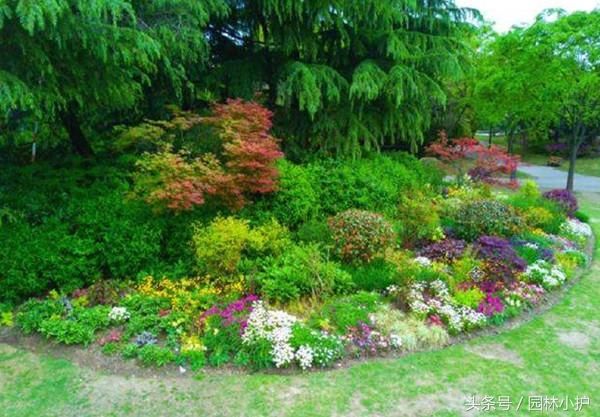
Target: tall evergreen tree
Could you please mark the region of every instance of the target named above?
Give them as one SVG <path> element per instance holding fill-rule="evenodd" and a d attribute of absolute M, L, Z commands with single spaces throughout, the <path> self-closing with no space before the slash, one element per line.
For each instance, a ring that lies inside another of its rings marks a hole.
<path fill-rule="evenodd" d="M 84 133 L 83 120 L 87 115 L 132 108 L 143 95 L 143 86 L 149 86 L 153 77 L 163 82 L 174 95 L 180 95 L 187 82 L 187 69 L 206 60 L 208 56 L 207 42 L 201 29 L 213 13 L 225 13 L 226 5 L 220 0 L 157 0 L 2 0 L 0 6 L 0 116 L 30 111 L 37 118 L 61 122 L 70 137 L 74 150 L 83 156 L 93 153 Z"/>
<path fill-rule="evenodd" d="M 210 88 L 219 90 L 222 95 L 248 97 L 258 89 L 263 91 L 270 105 L 278 107 L 278 126 L 286 129 L 286 136 L 295 138 L 297 145 L 354 154 L 362 150 L 405 141 L 414 149 L 422 142 L 431 122 L 433 106 L 445 105 L 446 96 L 440 81 L 461 73 L 461 54 L 465 48 L 459 28 L 464 25 L 469 14 L 477 14 L 472 10 L 457 8 L 453 0 L 304 0 L 228 0 L 230 12 L 225 18 L 214 20 L 209 29 L 209 37 L 215 57 L 215 70 L 203 80 Z"/>

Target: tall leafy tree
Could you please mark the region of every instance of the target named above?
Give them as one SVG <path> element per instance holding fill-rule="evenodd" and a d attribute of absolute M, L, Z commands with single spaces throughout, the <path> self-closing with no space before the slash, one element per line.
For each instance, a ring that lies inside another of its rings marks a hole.
<path fill-rule="evenodd" d="M 75 151 L 84 156 L 93 153 L 84 133 L 83 119 L 90 115 L 104 114 L 108 111 L 130 109 L 143 97 L 144 88 L 156 79 L 169 88 L 169 92 L 180 96 L 187 80 L 187 68 L 204 60 L 208 55 L 207 42 L 202 31 L 212 13 L 225 13 L 226 5 L 219 0 L 164 0 L 160 1 L 138 0 L 2 0 L 0 6 L 0 114 L 8 116 L 28 111 L 35 118 L 61 122 L 66 130 Z"/>
<path fill-rule="evenodd" d="M 563 10 L 551 10 L 539 16 L 537 22 L 528 31 L 529 41 L 545 54 L 546 64 L 555 69 L 554 76 L 548 79 L 547 89 L 558 103 L 557 116 L 568 129 L 567 142 L 569 146 L 569 172 L 566 187 L 572 191 L 574 187 L 574 175 L 578 151 L 588 135 L 600 126 L 600 9 L 589 13 L 579 12 L 567 15 Z"/>
<path fill-rule="evenodd" d="M 230 13 L 224 18 L 213 21 L 208 34 L 215 57 L 215 69 L 205 80 L 212 89 L 218 88 L 223 95 L 248 97 L 260 89 L 270 105 L 277 106 L 277 125 L 286 130 L 286 136 L 295 138 L 297 145 L 354 154 L 361 150 L 404 141 L 414 149 L 421 143 L 432 119 L 432 108 L 445 105 L 446 97 L 441 81 L 462 72 L 461 54 L 466 50 L 460 29 L 473 11 L 456 7 L 453 0 L 339 0 L 335 1 L 313 0 L 229 0 Z"/>

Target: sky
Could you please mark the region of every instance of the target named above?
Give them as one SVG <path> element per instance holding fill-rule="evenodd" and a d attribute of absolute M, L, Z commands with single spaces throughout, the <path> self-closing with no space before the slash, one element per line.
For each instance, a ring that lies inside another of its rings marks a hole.
<path fill-rule="evenodd" d="M 463 7 L 472 7 L 480 10 L 486 20 L 495 22 L 495 30 L 502 32 L 508 31 L 513 25 L 525 23 L 532 23 L 537 15 L 543 10 L 549 8 L 562 8 L 570 12 L 583 10 L 588 11 L 592 10 L 596 7 L 600 7 L 600 0 L 456 0 L 457 5 Z"/>

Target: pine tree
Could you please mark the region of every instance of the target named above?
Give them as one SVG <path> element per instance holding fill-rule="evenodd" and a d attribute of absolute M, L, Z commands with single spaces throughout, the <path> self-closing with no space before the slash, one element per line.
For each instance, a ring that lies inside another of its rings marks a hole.
<path fill-rule="evenodd" d="M 152 80 L 160 80 L 175 95 L 180 95 L 186 81 L 188 68 L 207 60 L 208 53 L 207 44 L 202 29 L 213 13 L 224 13 L 227 6 L 220 0 L 197 1 L 191 0 L 134 1 L 128 0 L 2 0 L 0 5 L 0 117 L 29 112 L 33 118 L 62 122 L 70 138 L 75 152 L 88 156 L 92 151 L 84 133 L 83 119 L 91 115 L 97 117 L 109 111 L 131 109 L 143 96 L 145 86 L 149 86 Z"/>
<path fill-rule="evenodd" d="M 321 0 L 253 0 L 239 1 L 229 0 L 230 11 L 226 17 L 214 20 L 209 29 L 209 37 L 215 57 L 215 69 L 203 81 L 209 88 L 218 89 L 222 95 L 249 97 L 258 89 L 265 92 L 268 103 L 277 110 L 278 127 L 285 130 L 284 136 L 297 138 L 297 145 L 350 154 L 400 142 L 407 142 L 413 150 L 422 142 L 431 122 L 433 107 L 445 105 L 446 96 L 442 87 L 442 79 L 458 75 L 462 71 L 461 55 L 465 48 L 460 30 L 469 14 L 477 14 L 471 10 L 457 8 L 452 0 L 339 0 L 334 2 Z"/>

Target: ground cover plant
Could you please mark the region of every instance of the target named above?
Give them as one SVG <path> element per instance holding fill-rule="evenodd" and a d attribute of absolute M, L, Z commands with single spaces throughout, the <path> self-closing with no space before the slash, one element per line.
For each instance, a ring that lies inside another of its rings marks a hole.
<path fill-rule="evenodd" d="M 214 115 L 202 116 L 177 112 L 157 130 L 157 142 L 144 147 L 133 162 L 127 158 L 104 164 L 103 178 L 87 175 L 73 184 L 54 183 L 53 177 L 43 178 L 43 187 L 7 201 L 11 215 L 0 241 L 16 250 L 0 255 L 4 301 L 3 323 L 60 343 L 98 346 L 104 353 L 156 368 L 175 363 L 186 369 L 231 366 L 248 369 L 291 368 L 302 370 L 330 367 L 347 359 L 399 354 L 443 346 L 457 336 L 502 323 L 538 305 L 549 292 L 563 286 L 589 261 L 585 249 L 591 237 L 591 227 L 574 215 L 579 206 L 572 193 L 557 191 L 542 194 L 532 182 L 517 188 L 511 180 L 507 191 L 489 188 L 500 183 L 492 176 L 512 174 L 514 162 L 495 151 L 478 156 L 481 168 L 452 180 L 442 180 L 442 174 L 405 154 L 375 155 L 356 161 L 317 159 L 300 165 L 285 160 L 269 130 L 272 114 L 257 104 L 237 100 L 213 108 Z M 26 268 L 32 279 L 20 279 L 32 248 L 43 248 L 41 269 Z M 209 150 L 194 145 L 197 134 L 215 138 Z M 98 216 L 96 205 L 105 201 L 108 217 Z M 63 198 L 64 208 L 41 204 Z M 460 140 L 474 153 L 482 150 L 470 141 Z M 19 248 L 24 233 L 30 233 L 29 246 Z M 136 131 L 125 131 L 127 141 L 136 137 Z M 66 242 L 54 247 L 47 244 L 49 239 Z M 442 139 L 440 146 L 453 152 L 454 148 Z"/>

